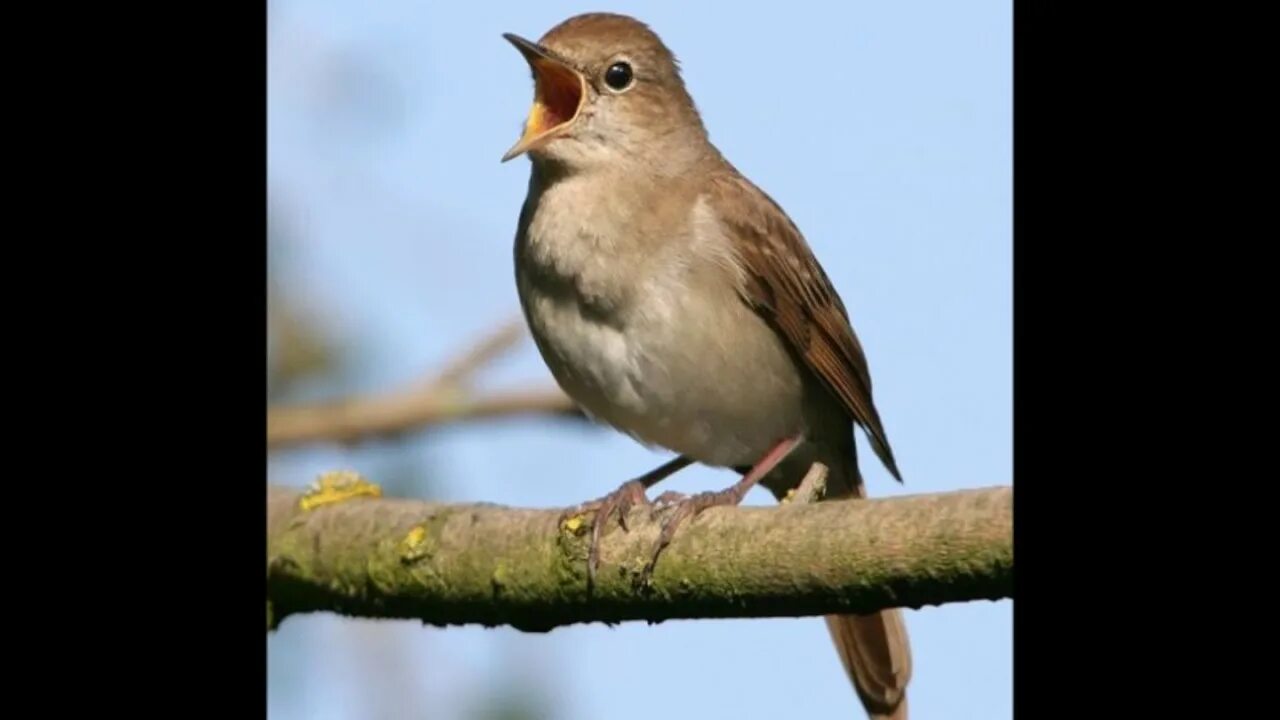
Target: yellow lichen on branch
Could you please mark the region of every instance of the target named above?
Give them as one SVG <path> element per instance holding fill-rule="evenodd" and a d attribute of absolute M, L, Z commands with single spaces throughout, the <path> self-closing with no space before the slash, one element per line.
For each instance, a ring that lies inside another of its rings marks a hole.
<path fill-rule="evenodd" d="M 268 503 L 268 621 L 277 623 L 294 613 L 325 611 L 365 617 L 414 618 L 433 624 L 506 624 L 529 631 L 582 622 L 727 617 L 816 616 L 1012 597 L 1012 487 L 1002 487 L 890 498 L 812 501 L 822 495 L 826 469 L 816 466 L 789 502 L 769 507 L 712 508 L 685 524 L 663 553 L 646 588 L 637 584 L 667 511 L 640 506 L 631 509 L 624 531 L 615 518 L 602 534 L 599 573 L 593 587 L 586 582 L 586 560 L 592 516 L 563 517 L 560 509 L 535 510 L 488 505 L 448 505 L 382 497 L 377 486 L 352 473 L 327 476 L 306 492 L 270 487 Z"/>
<path fill-rule="evenodd" d="M 326 505 L 345 501 L 358 497 L 381 497 L 381 487 L 368 481 L 355 471 L 334 471 L 321 475 L 299 498 L 299 506 L 302 510 L 307 511 Z"/>

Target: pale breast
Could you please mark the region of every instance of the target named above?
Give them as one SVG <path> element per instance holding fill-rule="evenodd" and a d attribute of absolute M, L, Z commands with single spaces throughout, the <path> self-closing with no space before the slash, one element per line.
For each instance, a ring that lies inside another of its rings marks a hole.
<path fill-rule="evenodd" d="M 522 304 L 537 346 L 556 380 L 588 413 L 647 444 L 658 445 L 715 466 L 752 464 L 779 440 L 803 430 L 803 380 L 776 334 L 736 295 L 733 273 L 709 249 L 711 239 L 693 223 L 685 223 L 687 237 L 642 238 L 624 243 L 599 231 L 600 226 L 564 220 L 545 200 L 517 246 L 517 281 Z"/>

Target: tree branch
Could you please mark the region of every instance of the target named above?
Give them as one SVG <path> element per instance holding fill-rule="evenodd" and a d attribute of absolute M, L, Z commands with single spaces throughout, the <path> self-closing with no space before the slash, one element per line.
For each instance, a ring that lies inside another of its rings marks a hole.
<path fill-rule="evenodd" d="M 330 403 L 269 409 L 267 431 L 268 447 L 274 449 L 311 442 L 324 441 L 347 443 L 379 436 L 393 435 L 440 424 L 524 415 L 581 417 L 581 413 L 565 394 L 557 389 L 508 391 L 473 398 L 450 392 L 426 394 L 393 394 L 381 397 L 355 398 Z"/>
<path fill-rule="evenodd" d="M 559 389 L 551 388 L 528 391 L 510 391 L 474 397 L 467 389 L 468 382 L 477 371 L 514 345 L 523 335 L 523 323 L 513 320 L 498 327 L 419 386 L 379 396 L 351 398 L 330 402 L 272 408 L 268 409 L 267 432 L 268 447 L 272 449 L 309 442 L 326 441 L 345 443 L 378 436 L 392 435 L 438 424 L 524 414 L 584 417 L 576 405 Z"/>
<path fill-rule="evenodd" d="M 499 326 L 482 338 L 468 350 L 460 354 L 447 364 L 432 380 L 427 389 L 428 393 L 450 387 L 461 387 L 466 385 L 479 370 L 511 348 L 524 336 L 524 324 L 518 317 Z"/>
<path fill-rule="evenodd" d="M 308 491 L 268 488 L 268 627 L 293 613 L 324 611 L 373 618 L 414 618 L 430 624 L 507 624 L 526 631 L 542 631 L 573 623 L 732 617 L 812 616 L 1012 597 L 1012 488 L 1006 487 L 869 500 L 856 499 L 811 503 L 808 494 L 821 492 L 821 473 L 815 472 L 794 501 L 775 507 L 712 508 L 684 526 L 661 556 L 648 588 L 634 585 L 657 536 L 663 515 L 652 517 L 649 508 L 633 508 L 626 532 L 611 522 L 601 543 L 601 565 L 595 588 L 588 590 L 585 565 L 591 515 L 572 516 L 560 522 L 562 511 L 509 508 L 487 504 L 449 505 L 380 497 L 380 489 L 353 474 L 330 474 Z"/>

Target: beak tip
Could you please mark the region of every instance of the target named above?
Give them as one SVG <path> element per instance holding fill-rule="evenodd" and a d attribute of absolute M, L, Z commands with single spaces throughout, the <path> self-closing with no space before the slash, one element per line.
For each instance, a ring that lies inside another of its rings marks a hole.
<path fill-rule="evenodd" d="M 529 50 L 533 44 L 526 40 L 522 37 L 514 33 L 508 32 L 501 33 L 501 37 L 517 48 L 523 50 L 521 51 Z"/>
<path fill-rule="evenodd" d="M 539 57 L 543 58 L 547 57 L 546 51 L 536 43 L 514 33 L 508 32 L 503 32 L 502 37 L 510 43 L 530 61 L 535 57 Z"/>

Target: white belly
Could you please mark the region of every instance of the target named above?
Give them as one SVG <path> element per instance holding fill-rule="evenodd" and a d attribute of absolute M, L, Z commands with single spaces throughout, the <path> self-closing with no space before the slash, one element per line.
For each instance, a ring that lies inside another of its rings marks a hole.
<path fill-rule="evenodd" d="M 665 237 L 666 226 L 645 224 L 660 214 L 615 217 L 616 199 L 607 194 L 619 184 L 572 175 L 540 190 L 534 185 L 526 208 L 528 224 L 516 237 L 517 287 L 530 329 L 544 359 L 556 380 L 588 413 L 647 444 L 658 445 L 712 466 L 752 465 L 780 441 L 808 431 L 809 425 L 828 422 L 834 406 L 795 365 L 779 336 L 736 296 L 736 282 L 723 255 L 726 244 L 704 203 L 689 205 L 688 237 Z M 619 227 L 634 235 L 625 243 L 607 233 Z"/>
<path fill-rule="evenodd" d="M 647 444 L 660 446 L 714 466 L 752 465 L 777 442 L 804 430 L 801 379 L 770 329 L 730 295 L 727 303 L 708 304 L 692 299 L 697 296 L 682 287 L 637 294 L 636 305 L 609 318 L 596 317 L 571 296 L 544 292 L 532 283 L 521 289 L 529 324 L 541 353 L 557 381 L 588 413 Z"/>

